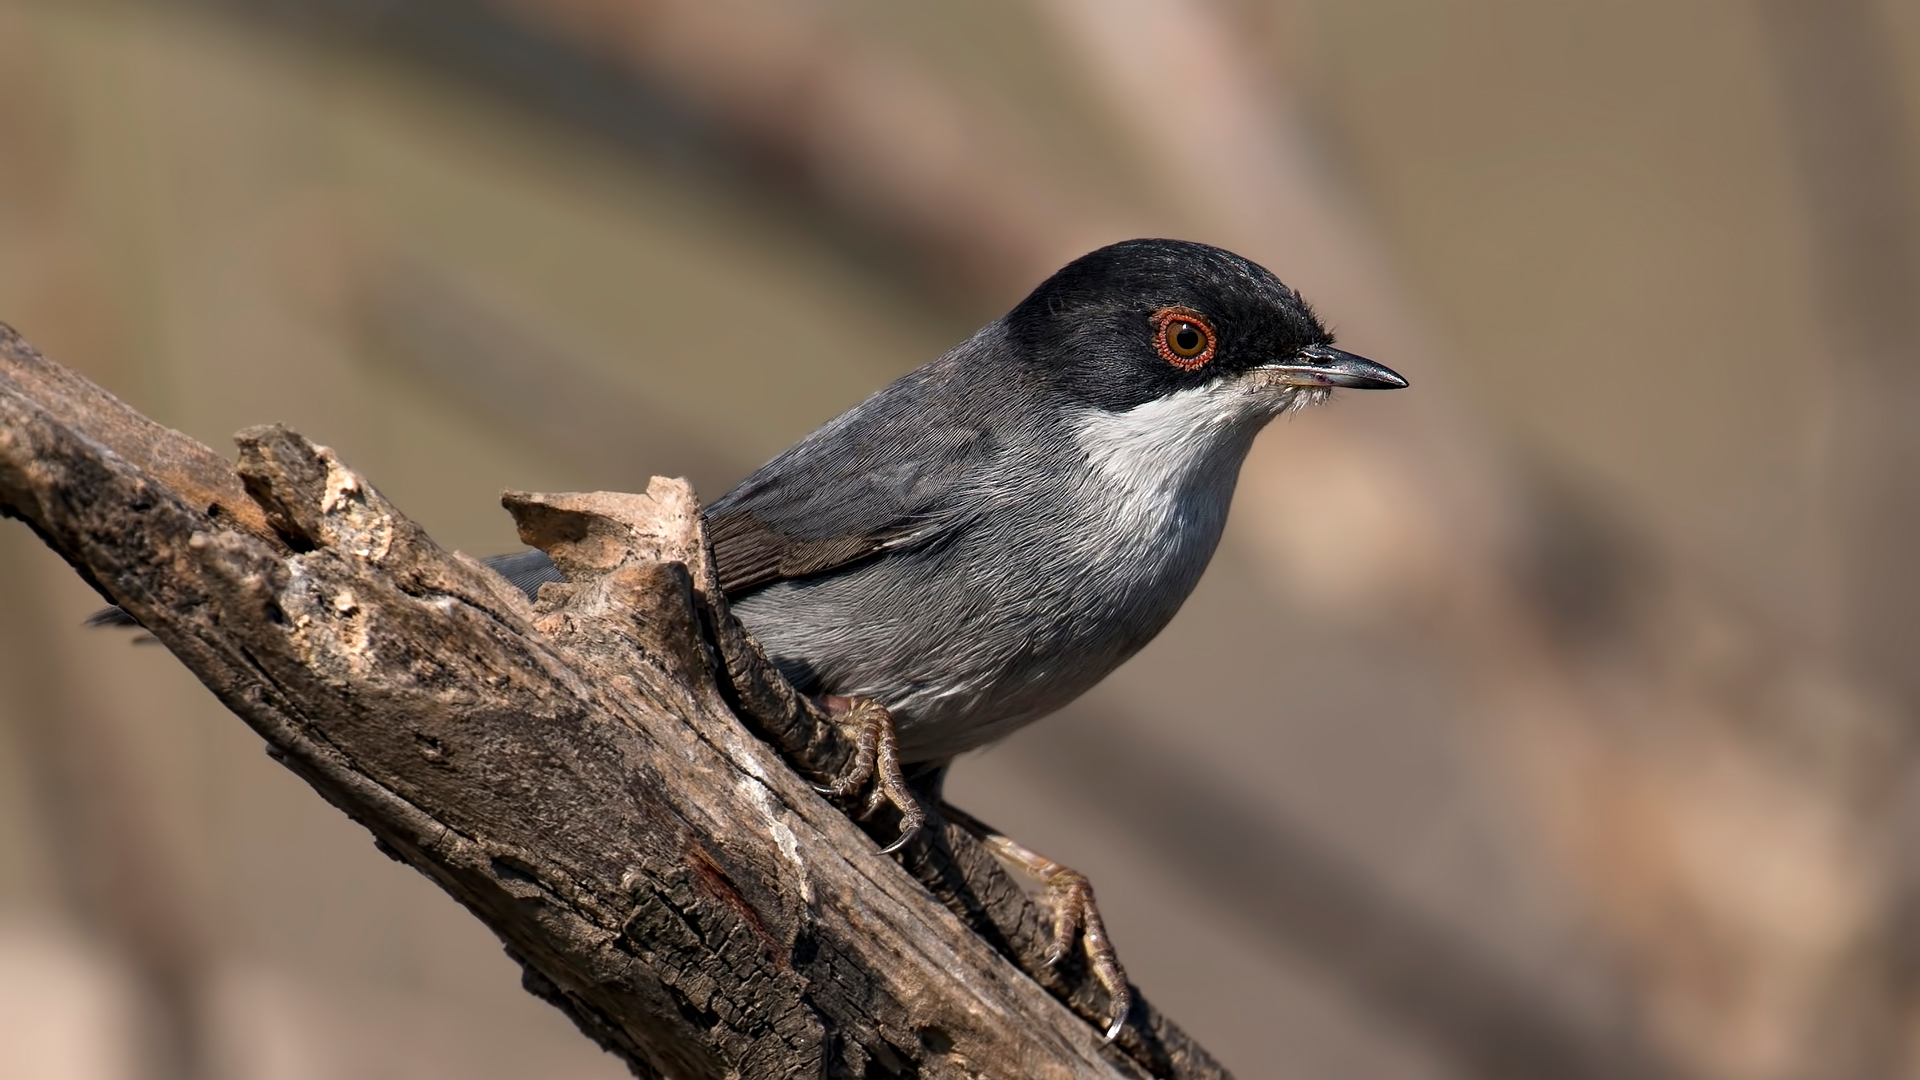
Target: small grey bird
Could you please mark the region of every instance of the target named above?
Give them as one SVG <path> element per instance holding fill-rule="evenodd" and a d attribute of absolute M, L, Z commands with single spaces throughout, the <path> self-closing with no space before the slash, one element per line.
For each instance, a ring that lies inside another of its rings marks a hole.
<path fill-rule="evenodd" d="M 1218 544 L 1242 462 L 1259 430 L 1280 414 L 1325 400 L 1333 388 L 1384 389 L 1408 385 L 1395 371 L 1340 350 L 1301 297 L 1261 266 L 1224 250 L 1188 241 L 1134 240 L 1099 249 L 1057 271 L 1003 318 L 816 430 L 711 505 L 706 516 L 723 590 L 743 623 L 793 684 L 861 725 L 862 763 L 833 790 L 849 795 L 878 771 L 873 807 L 884 797 L 901 808 L 903 845 L 925 819 L 899 768 L 916 764 L 935 777 L 955 755 L 994 741 L 1074 700 L 1139 650 L 1169 622 L 1196 584 Z M 1112 1039 L 1131 1002 L 1084 877 L 982 827 L 983 840 L 1048 884 L 1055 901 L 1056 959 L 1081 931 L 1094 968 L 1114 999 Z M 494 563 L 529 594 L 560 575 L 539 551 Z"/>
<path fill-rule="evenodd" d="M 869 812 L 890 801 L 902 812 L 901 847 L 926 819 L 902 767 L 913 767 L 923 791 L 936 794 L 947 762 L 1068 704 L 1137 652 L 1167 624 L 1199 580 L 1220 539 L 1241 464 L 1258 432 L 1276 416 L 1326 399 L 1334 388 L 1389 389 L 1408 385 L 1393 370 L 1340 350 L 1301 297 L 1264 268 L 1220 248 L 1171 240 L 1133 240 L 1093 251 L 1055 273 L 1005 316 L 802 439 L 711 505 L 705 514 L 723 590 L 739 617 L 788 679 L 857 729 L 862 752 L 853 772 L 830 790 L 847 797 L 873 781 Z M 1112 1001 L 1111 1040 L 1122 1026 L 1132 999 L 1084 877 L 955 811 L 951 817 L 1047 885 L 1054 903 L 1055 960 L 1071 948 L 1076 931 Z M 562 578 L 542 551 L 488 560 L 529 595 Z"/>

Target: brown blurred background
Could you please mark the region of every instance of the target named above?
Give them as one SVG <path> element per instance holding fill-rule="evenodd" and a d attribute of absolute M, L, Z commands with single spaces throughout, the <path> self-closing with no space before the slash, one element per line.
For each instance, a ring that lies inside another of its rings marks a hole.
<path fill-rule="evenodd" d="M 652 473 L 688 475 L 709 498 L 825 418 L 947 347 L 1077 253 L 1134 234 L 1201 238 L 1261 260 L 1314 301 L 1348 346 L 1407 373 L 1409 392 L 1352 396 L 1267 432 L 1246 471 L 1227 543 L 1197 595 L 1161 641 L 1071 710 L 959 765 L 954 801 L 1091 876 L 1133 980 L 1245 1077 L 1856 1078 L 1920 1075 L 1920 567 L 1920 6 L 1900 0 L 1019 0 L 698 4 L 603 0 L 0 0 L 0 320 L 161 421 L 220 447 L 242 425 L 279 419 L 336 448 L 447 546 L 485 555 L 516 547 L 499 490 L 638 489 Z M 0 1076 L 67 1078 L 613 1078 L 623 1071 L 528 994 L 489 933 L 281 769 L 164 651 L 78 625 L 97 600 L 23 528 L 0 526 Z"/>

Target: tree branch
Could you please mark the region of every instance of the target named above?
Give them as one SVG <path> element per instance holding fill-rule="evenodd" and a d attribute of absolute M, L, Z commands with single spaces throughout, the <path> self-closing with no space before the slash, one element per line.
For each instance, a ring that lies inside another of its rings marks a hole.
<path fill-rule="evenodd" d="M 533 604 L 473 559 L 445 552 L 328 450 L 278 426 L 242 431 L 240 466 L 145 418 L 0 327 L 0 513 L 21 518 L 108 598 L 131 613 L 268 743 L 269 753 L 373 833 L 383 851 L 423 872 L 494 930 L 525 969 L 525 984 L 643 1076 L 1225 1076 L 1204 1051 L 1144 1003 L 1116 1048 L 1098 1044 L 1105 999 L 1077 960 L 1047 969 L 1043 915 L 968 834 L 940 821 L 907 862 L 918 885 L 780 759 L 819 779 L 834 774 L 851 752 L 840 732 L 780 679 L 724 605 L 689 488 L 656 478 L 645 495 L 507 496 L 524 538 L 548 551 L 571 578 Z"/>

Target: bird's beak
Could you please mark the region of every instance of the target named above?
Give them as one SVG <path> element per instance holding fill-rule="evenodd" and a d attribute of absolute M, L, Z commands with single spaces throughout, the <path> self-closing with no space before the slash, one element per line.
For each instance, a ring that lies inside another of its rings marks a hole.
<path fill-rule="evenodd" d="M 1383 365 L 1327 345 L 1313 345 L 1299 350 L 1293 363 L 1262 365 L 1260 370 L 1271 373 L 1280 384 L 1306 387 L 1368 389 L 1400 389 L 1409 385 L 1406 379 Z"/>

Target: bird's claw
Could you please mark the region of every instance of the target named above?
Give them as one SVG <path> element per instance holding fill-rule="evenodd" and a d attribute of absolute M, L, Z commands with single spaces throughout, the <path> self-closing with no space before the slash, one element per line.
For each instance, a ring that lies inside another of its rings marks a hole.
<path fill-rule="evenodd" d="M 1022 868 L 1046 888 L 1053 913 L 1053 940 L 1043 962 L 1048 968 L 1066 957 L 1078 937 L 1093 975 L 1110 997 L 1111 1018 L 1102 1041 L 1110 1044 L 1122 1030 L 1132 1008 L 1133 995 L 1096 905 L 1091 884 L 1085 875 L 1037 854 L 1005 836 L 982 828 L 981 839 L 995 852 Z M 835 721 L 855 735 L 855 757 L 847 772 L 828 785 L 815 785 L 817 791 L 841 801 L 871 786 L 859 816 L 866 819 L 889 803 L 898 810 L 901 820 L 899 836 L 881 852 L 894 853 L 909 844 L 924 828 L 928 816 L 901 769 L 896 728 L 890 710 L 869 698 L 829 696 L 821 702 Z"/>
<path fill-rule="evenodd" d="M 1122 1030 L 1132 1008 L 1132 992 L 1095 903 L 1092 886 L 1086 875 L 1040 855 L 1001 834 L 989 833 L 982 838 L 995 852 L 1024 869 L 1045 887 L 1053 913 L 1053 940 L 1042 962 L 1049 968 L 1066 957 L 1078 936 L 1093 975 L 1109 995 L 1111 1018 L 1102 1042 L 1111 1043 Z"/>
<path fill-rule="evenodd" d="M 901 767 L 897 734 L 891 712 L 883 704 L 868 698 L 829 697 L 824 700 L 830 715 L 854 734 L 856 753 L 850 769 L 829 785 L 816 785 L 817 790 L 836 799 L 847 799 L 871 784 L 871 789 L 858 817 L 866 819 L 890 803 L 900 813 L 900 832 L 895 841 L 882 849 L 883 855 L 901 850 L 918 835 L 927 822 L 927 813 L 909 785 Z"/>
<path fill-rule="evenodd" d="M 1091 884 L 1083 874 L 1069 868 L 1061 867 L 1045 881 L 1054 914 L 1054 939 L 1045 961 L 1048 967 L 1063 959 L 1071 949 L 1077 931 L 1091 970 L 1109 996 L 1112 1016 L 1102 1042 L 1110 1043 L 1118 1036 L 1131 1009 L 1132 993 L 1095 903 Z"/>

